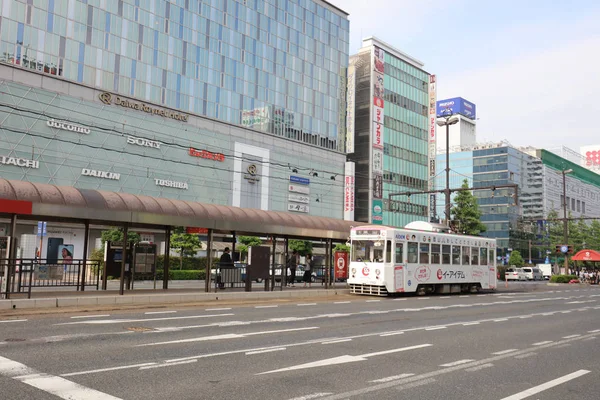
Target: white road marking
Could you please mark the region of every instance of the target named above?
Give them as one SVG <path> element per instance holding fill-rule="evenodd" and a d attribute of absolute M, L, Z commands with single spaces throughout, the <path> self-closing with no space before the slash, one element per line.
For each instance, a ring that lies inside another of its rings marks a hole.
<path fill-rule="evenodd" d="M 90 318 L 96 318 L 107 317 L 111 316 L 108 314 L 103 314 L 105 315 L 89 315 L 73 316 L 69 318 L 73 319 L 77 319 Z"/>
<path fill-rule="evenodd" d="M 15 319 L 13 320 L 4 320 L 0 321 L 0 323 L 6 323 L 21 322 L 25 322 L 28 320 L 26 319 Z"/>
<path fill-rule="evenodd" d="M 330 395 L 333 393 L 325 392 L 323 393 L 315 393 L 303 396 L 293 398 L 289 400 L 309 400 L 318 398 Z"/>
<path fill-rule="evenodd" d="M 221 311 L 230 310 L 233 308 L 213 308 L 209 309 L 205 309 L 205 311 Z"/>
<path fill-rule="evenodd" d="M 278 351 L 283 351 L 287 349 L 284 347 L 278 347 L 280 348 L 275 348 L 263 350 L 261 350 L 246 352 L 245 355 L 251 355 L 260 354 Z"/>
<path fill-rule="evenodd" d="M 404 331 L 400 331 L 396 332 L 392 332 L 381 334 L 378 336 L 383 337 L 392 336 L 404 334 Z"/>
<path fill-rule="evenodd" d="M 330 341 L 325 341 L 320 344 L 326 345 L 329 344 L 341 343 L 344 342 L 352 341 L 352 339 L 345 338 L 347 339 L 341 339 Z"/>
<path fill-rule="evenodd" d="M 465 326 L 476 325 L 480 324 L 480 323 L 476 321 L 474 322 L 464 323 L 461 325 Z"/>
<path fill-rule="evenodd" d="M 379 302 L 382 300 L 366 300 L 367 303 L 375 302 Z"/>
<path fill-rule="evenodd" d="M 588 337 L 590 338 L 583 339 L 583 341 L 588 341 L 592 340 L 597 339 L 594 335 L 593 337 Z M 2 344 L 1 341 L 0 344 Z"/>
<path fill-rule="evenodd" d="M 519 359 L 522 359 L 527 358 L 538 354 L 534 353 L 526 353 L 524 354 L 518 355 L 513 358 Z"/>
<path fill-rule="evenodd" d="M 492 367 L 495 365 L 488 363 L 482 365 L 470 368 L 465 369 L 465 371 L 472 372 Z"/>
<path fill-rule="evenodd" d="M 447 329 L 447 327 L 445 326 L 438 326 L 436 327 L 431 327 L 424 329 L 427 331 L 439 330 L 443 329 Z"/>
<path fill-rule="evenodd" d="M 256 306 L 254 307 L 258 309 L 271 308 L 276 308 L 279 306 L 277 305 L 264 305 L 260 306 Z"/>
<path fill-rule="evenodd" d="M 538 346 L 547 344 L 554 343 L 551 341 L 544 341 L 540 342 L 534 343 L 531 345 L 535 346 Z"/>
<path fill-rule="evenodd" d="M 177 313 L 177 311 L 172 310 L 170 311 L 162 311 L 146 312 L 143 314 L 148 315 L 164 314 L 168 314 Z"/>
<path fill-rule="evenodd" d="M 573 334 L 575 335 L 571 335 L 563 337 L 563 339 L 568 339 L 582 336 L 579 334 Z"/>
<path fill-rule="evenodd" d="M 396 298 L 392 300 L 395 301 L 405 301 L 409 299 L 404 298 Z"/>
<path fill-rule="evenodd" d="M 521 316 L 518 318 L 523 319 L 527 319 L 533 317 L 533 315 L 523 315 L 525 316 Z"/>
<path fill-rule="evenodd" d="M 589 331 L 587 332 L 589 333 L 596 333 L 600 332 L 600 329 L 595 330 Z"/>
<path fill-rule="evenodd" d="M 337 301 L 339 302 L 334 302 L 334 304 L 348 304 L 352 302 L 349 301 Z"/>
<path fill-rule="evenodd" d="M 300 303 L 302 304 L 297 304 L 297 306 L 313 306 L 317 304 L 315 303 Z"/>
<path fill-rule="evenodd" d="M 592 371 L 584 370 L 580 370 L 575 372 L 534 387 L 508 397 L 501 400 L 519 400 L 524 399 L 533 395 L 549 389 L 569 381 L 590 373 Z"/>
<path fill-rule="evenodd" d="M 490 354 L 497 355 L 501 355 L 511 353 L 516 351 L 519 349 L 508 349 L 506 350 L 500 351 L 492 353 Z"/>
<path fill-rule="evenodd" d="M 440 365 L 440 367 L 452 367 L 463 364 L 468 363 L 473 361 L 475 360 L 469 359 L 462 359 L 464 360 L 460 360 L 453 362 Z"/>
<path fill-rule="evenodd" d="M 217 317 L 232 316 L 236 314 L 230 313 L 225 314 L 212 314 L 208 315 L 186 316 L 170 317 L 156 318 L 134 319 L 122 319 L 100 320 L 79 321 L 66 323 L 54 324 L 55 325 L 62 325 L 85 324 L 116 324 L 136 322 L 148 322 L 161 321 L 172 320 L 191 319 L 206 318 Z"/>
<path fill-rule="evenodd" d="M 176 340 L 171 341 L 159 342 L 137 345 L 134 347 L 141 347 L 162 345 L 171 344 L 189 343 L 194 342 L 217 340 L 235 339 L 242 338 L 250 336 L 262 335 L 266 334 L 279 333 L 301 331 L 319 329 L 319 327 L 306 327 L 302 328 L 298 328 L 277 330 L 267 331 L 253 332 L 241 334 L 225 334 L 193 338 Z"/>
<path fill-rule="evenodd" d="M 36 388 L 66 400 L 121 400 L 121 399 L 93 389 L 91 389 L 60 377 L 38 372 L 37 371 L 22 364 L 0 356 L 0 375 L 17 380 L 25 384 Z"/>
<path fill-rule="evenodd" d="M 492 321 L 497 322 L 501 322 L 508 321 L 508 319 L 506 318 L 502 318 L 498 319 L 495 319 Z"/>
<path fill-rule="evenodd" d="M 188 364 L 190 363 L 197 362 L 197 360 L 188 360 L 184 361 L 171 363 L 167 363 L 140 367 L 139 370 L 144 370 L 160 368 L 184 364 Z"/>
<path fill-rule="evenodd" d="M 352 362 L 365 361 L 370 357 L 405 351 L 432 346 L 431 344 L 423 344 L 421 345 L 413 346 L 372 353 L 365 354 L 357 356 L 345 355 L 337 357 L 321 360 L 279 369 L 256 374 L 256 375 L 260 375 L 304 369 L 349 363 Z"/>
<path fill-rule="evenodd" d="M 466 295 L 462 295 L 458 297 L 461 298 L 467 298 L 471 296 Z"/>
<path fill-rule="evenodd" d="M 120 370 L 127 369 L 136 368 L 153 365 L 156 365 L 156 363 L 153 362 L 149 363 L 145 363 L 122 366 L 109 368 L 105 368 L 85 371 L 74 372 L 70 373 L 62 374 L 59 376 L 65 377 L 82 375 L 94 373 L 105 372 Z"/>
<path fill-rule="evenodd" d="M 428 300 L 431 298 L 429 297 L 420 297 L 416 299 L 420 300 Z"/>
<path fill-rule="evenodd" d="M 381 383 L 393 381 L 401 379 L 412 376 L 415 374 L 409 373 L 405 374 L 402 374 L 374 380 L 368 381 L 371 383 Z"/>

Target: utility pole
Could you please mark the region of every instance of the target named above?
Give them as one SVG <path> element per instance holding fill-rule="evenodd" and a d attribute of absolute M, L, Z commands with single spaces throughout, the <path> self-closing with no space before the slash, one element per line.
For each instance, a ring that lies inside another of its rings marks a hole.
<path fill-rule="evenodd" d="M 446 183 L 444 191 L 445 197 L 445 205 L 446 225 L 450 227 L 451 201 L 450 179 L 449 174 L 450 174 L 449 157 L 449 126 L 455 124 L 459 122 L 459 118 L 452 114 L 450 109 L 449 114 L 440 116 L 441 118 L 437 120 L 437 125 L 441 127 L 446 126 L 446 166 L 445 171 L 446 177 Z"/>
<path fill-rule="evenodd" d="M 563 236 L 564 245 L 568 247 L 568 221 L 567 208 L 566 185 L 566 175 L 574 171 L 571 169 L 562 170 L 563 186 L 563 210 L 564 214 L 563 223 Z M 568 253 L 564 253 L 564 264 L 565 272 L 567 275 L 569 270 L 568 259 Z"/>
<path fill-rule="evenodd" d="M 529 253 L 529 260 L 528 258 L 529 264 L 532 264 L 532 242 L 530 239 L 528 242 L 529 249 L 528 247 Z"/>

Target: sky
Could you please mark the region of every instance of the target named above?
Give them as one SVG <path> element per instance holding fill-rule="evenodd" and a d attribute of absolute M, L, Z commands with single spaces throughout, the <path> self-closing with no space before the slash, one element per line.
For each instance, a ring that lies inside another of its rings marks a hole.
<path fill-rule="evenodd" d="M 507 0 L 501 1 L 479 0 L 328 0 L 350 14 L 350 54 L 355 54 L 361 46 L 362 38 L 375 36 L 424 63 L 425 71 L 437 75 L 438 99 L 461 97 L 477 104 L 477 134 L 479 142 L 497 142 L 507 139 L 512 145 L 552 148 L 564 145 L 579 152 L 580 146 L 600 144 L 600 1 L 572 0 L 568 2 L 532 0 Z"/>

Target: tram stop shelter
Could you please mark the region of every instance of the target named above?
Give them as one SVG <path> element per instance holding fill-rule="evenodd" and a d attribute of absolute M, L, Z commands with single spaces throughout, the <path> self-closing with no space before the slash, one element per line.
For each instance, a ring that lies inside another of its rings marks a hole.
<path fill-rule="evenodd" d="M 166 239 L 165 249 L 170 249 L 169 240 L 171 227 L 178 226 L 206 228 L 208 232 L 207 251 L 211 255 L 213 233 L 241 234 L 257 234 L 273 238 L 273 250 L 277 239 L 285 239 L 287 253 L 287 239 L 326 240 L 328 249 L 327 266 L 329 270 L 333 242 L 346 242 L 351 228 L 356 222 L 325 217 L 307 216 L 288 212 L 270 211 L 138 195 L 126 193 L 96 190 L 4 179 L 0 178 L 0 218 L 10 219 L 9 237 L 16 237 L 16 224 L 21 220 L 77 223 L 85 226 L 85 234 L 81 276 L 83 281 L 87 260 L 90 225 L 106 225 L 123 227 L 125 238 L 130 228 L 148 228 L 164 230 Z M 11 245 L 3 262 L 14 269 L 16 265 L 16 246 Z M 165 250 L 163 289 L 168 289 L 169 252 Z M 123 294 L 126 253 L 124 248 L 122 260 L 120 294 Z M 211 258 L 207 257 L 206 292 L 210 287 Z M 273 265 L 276 256 L 273 251 Z"/>
<path fill-rule="evenodd" d="M 593 250 L 589 249 L 585 249 L 580 251 L 571 257 L 571 261 L 575 261 L 587 263 L 591 263 L 593 268 L 594 269 L 598 269 L 598 264 L 596 264 L 600 262 L 600 252 Z"/>

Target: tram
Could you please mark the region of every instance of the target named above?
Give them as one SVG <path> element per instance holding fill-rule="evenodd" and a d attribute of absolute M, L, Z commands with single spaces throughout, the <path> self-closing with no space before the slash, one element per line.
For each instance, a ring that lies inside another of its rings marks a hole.
<path fill-rule="evenodd" d="M 352 228 L 350 238 L 351 248 L 348 283 L 353 294 L 385 296 L 392 294 L 417 292 L 417 295 L 459 293 L 466 292 L 475 293 L 485 289 L 497 289 L 496 254 L 496 239 L 454 234 L 444 225 L 419 221 L 415 221 L 402 228 L 395 228 L 376 225 L 359 226 Z"/>

